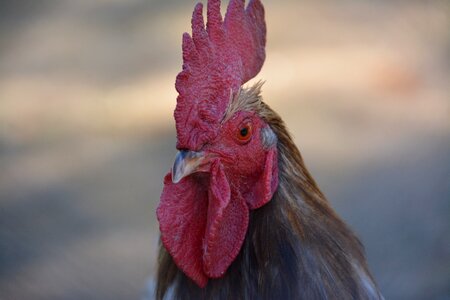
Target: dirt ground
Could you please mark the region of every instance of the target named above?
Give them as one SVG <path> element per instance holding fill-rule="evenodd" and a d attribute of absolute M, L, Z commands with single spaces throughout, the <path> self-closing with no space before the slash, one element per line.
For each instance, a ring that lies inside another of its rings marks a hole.
<path fill-rule="evenodd" d="M 162 186 L 162 178 L 172 165 L 176 139 L 172 114 L 175 104 L 174 78 L 181 67 L 181 33 L 190 29 L 189 19 L 195 1 L 130 0 L 42 1 L 25 0 L 0 2 L 0 299 L 142 299 L 148 279 L 154 275 L 158 236 L 155 212 Z M 333 206 L 361 238 L 365 245 L 370 267 L 386 299 L 450 299 L 450 4 L 446 1 L 323 1 L 265 0 L 268 31 L 267 61 L 257 79 L 265 80 L 263 94 L 266 102 L 284 118 L 309 168 Z"/>

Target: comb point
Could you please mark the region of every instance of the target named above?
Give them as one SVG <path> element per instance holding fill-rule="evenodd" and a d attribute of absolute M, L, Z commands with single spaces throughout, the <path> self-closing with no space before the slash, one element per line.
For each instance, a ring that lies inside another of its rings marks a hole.
<path fill-rule="evenodd" d="M 221 2 L 220 0 L 208 0 L 207 13 L 207 31 L 210 37 L 214 42 L 219 43 L 224 40 L 224 32 L 222 27 L 223 21 L 222 23 L 222 18 L 220 10 L 220 6 Z"/>
<path fill-rule="evenodd" d="M 199 59 L 198 54 L 193 41 L 191 37 L 188 33 L 184 33 L 182 37 L 182 49 L 183 61 L 191 61 L 197 64 Z"/>

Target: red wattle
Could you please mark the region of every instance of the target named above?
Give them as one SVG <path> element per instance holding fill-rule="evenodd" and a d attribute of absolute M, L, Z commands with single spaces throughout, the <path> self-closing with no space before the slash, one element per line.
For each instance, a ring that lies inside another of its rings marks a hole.
<path fill-rule="evenodd" d="M 176 184 L 172 183 L 170 173 L 164 178 L 164 188 L 161 196 L 161 200 L 157 210 L 157 216 L 160 224 L 161 238 L 164 246 L 173 258 L 177 266 L 189 277 L 202 287 L 206 285 L 208 278 L 217 278 L 223 276 L 226 271 L 238 254 L 244 240 L 248 225 L 249 215 L 249 210 L 244 198 L 238 194 L 232 193 L 221 163 L 217 161 L 211 166 L 211 172 L 209 176 L 204 173 L 186 177 Z"/>
<path fill-rule="evenodd" d="M 225 272 L 239 253 L 247 231 L 249 216 L 249 210 L 245 201 L 239 194 L 231 193 L 229 185 L 221 164 L 217 162 L 212 165 L 209 193 L 209 198 L 208 217 L 205 235 L 204 245 L 203 264 L 204 270 L 208 277 L 215 278 L 223 276 Z"/>
<path fill-rule="evenodd" d="M 171 172 L 164 177 L 164 188 L 161 196 L 160 203 L 157 209 L 157 217 L 160 225 L 161 237 L 162 242 L 167 251 L 169 252 L 177 266 L 198 285 L 202 287 L 206 286 L 208 279 L 203 270 L 203 266 L 201 258 L 203 254 L 201 247 L 205 231 L 207 216 L 207 209 L 208 205 L 207 196 L 208 178 L 201 179 L 190 176 L 183 179 L 178 184 L 173 184 L 171 178 Z M 203 185 L 201 181 L 205 181 Z"/>
<path fill-rule="evenodd" d="M 267 203 L 272 197 L 278 183 L 276 148 L 268 151 L 265 161 L 265 167 L 251 192 L 242 197 L 239 186 L 230 187 L 230 183 L 219 160 L 214 161 L 211 166 L 210 173 L 196 173 L 185 178 L 175 185 L 172 181 L 170 172 L 164 179 L 164 187 L 159 205 L 157 209 L 157 216 L 160 224 L 161 238 L 163 244 L 172 257 L 177 266 L 200 287 L 205 287 L 209 278 L 217 278 L 223 276 L 238 254 L 244 241 L 249 221 L 249 209 L 255 209 Z"/>

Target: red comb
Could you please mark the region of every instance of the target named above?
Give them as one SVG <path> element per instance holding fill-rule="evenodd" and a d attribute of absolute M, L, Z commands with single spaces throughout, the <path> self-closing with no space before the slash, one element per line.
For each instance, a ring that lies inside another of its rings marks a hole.
<path fill-rule="evenodd" d="M 245 9 L 245 0 L 230 0 L 224 22 L 220 12 L 220 0 L 208 0 L 207 17 L 207 25 L 205 30 L 202 10 L 203 6 L 200 2 L 195 7 L 192 18 L 192 38 L 187 32 L 183 36 L 183 69 L 178 75 L 176 81 L 176 88 L 179 93 L 175 114 L 178 141 L 177 148 L 182 149 L 198 150 L 206 143 L 216 137 L 220 122 L 233 95 L 243 84 L 258 74 L 265 59 L 266 28 L 264 18 L 264 8 L 259 0 L 251 0 Z"/>

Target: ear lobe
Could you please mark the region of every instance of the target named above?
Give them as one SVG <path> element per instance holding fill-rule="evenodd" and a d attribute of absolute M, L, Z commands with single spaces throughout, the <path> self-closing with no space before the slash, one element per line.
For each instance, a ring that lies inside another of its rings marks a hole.
<path fill-rule="evenodd" d="M 254 188 L 253 197 L 250 197 L 250 199 L 246 199 L 248 205 L 250 209 L 256 209 L 264 205 L 271 200 L 273 195 L 278 187 L 278 171 L 277 152 L 276 148 L 274 148 L 269 150 L 266 156 L 265 167 L 261 177 L 258 179 Z"/>

